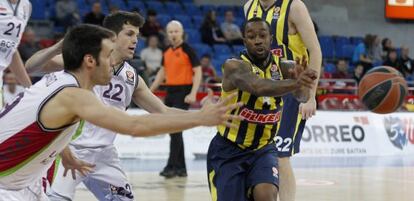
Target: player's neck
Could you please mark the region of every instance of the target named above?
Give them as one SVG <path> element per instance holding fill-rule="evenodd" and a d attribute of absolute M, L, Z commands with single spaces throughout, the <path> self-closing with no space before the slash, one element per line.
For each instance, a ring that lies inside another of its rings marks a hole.
<path fill-rule="evenodd" d="M 263 8 L 266 9 L 266 10 L 276 2 L 276 0 L 259 0 L 260 3 Z"/>
<path fill-rule="evenodd" d="M 90 90 L 92 90 L 95 85 L 92 80 L 89 74 L 90 73 L 83 72 L 83 70 L 78 70 L 74 72 L 73 71 L 69 71 L 69 73 L 73 75 L 77 80 L 80 86 L 80 88 Z"/>
<path fill-rule="evenodd" d="M 271 56 L 270 52 L 269 55 L 265 58 L 258 58 L 247 52 L 248 55 L 251 60 L 252 63 L 261 69 L 264 70 L 268 67 L 269 63 L 271 60 Z"/>
<path fill-rule="evenodd" d="M 112 60 L 113 59 L 115 64 L 114 66 L 114 70 L 117 71 L 121 66 L 124 61 L 124 58 L 116 51 L 114 51 L 111 56 L 112 56 Z"/>

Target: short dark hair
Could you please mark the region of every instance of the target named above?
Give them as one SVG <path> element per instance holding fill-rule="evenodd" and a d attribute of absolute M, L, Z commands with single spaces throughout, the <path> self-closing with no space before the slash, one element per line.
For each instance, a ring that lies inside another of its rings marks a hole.
<path fill-rule="evenodd" d="M 268 26 L 269 34 L 272 35 L 271 31 L 271 27 L 269 23 L 266 21 L 260 18 L 256 17 L 252 18 L 245 22 L 243 26 L 243 30 L 242 33 L 244 38 L 246 28 L 248 24 L 258 22 L 263 22 Z"/>
<path fill-rule="evenodd" d="M 123 25 L 128 24 L 137 27 L 141 28 L 145 21 L 144 19 L 139 13 L 135 12 L 118 11 L 114 13 L 109 15 L 104 18 L 103 25 L 104 27 L 113 31 L 117 34 L 122 31 L 123 27 Z"/>
<path fill-rule="evenodd" d="M 98 62 L 99 54 L 102 48 L 102 41 L 105 39 L 109 39 L 115 37 L 115 34 L 111 31 L 105 28 L 94 25 L 87 24 L 83 24 L 73 28 L 65 35 L 63 43 L 62 52 L 64 63 L 64 69 L 66 70 L 73 71 L 78 69 L 82 66 L 83 59 L 86 54 L 91 54 Z"/>
<path fill-rule="evenodd" d="M 211 60 L 211 55 L 207 53 L 205 54 L 203 54 L 201 58 L 207 58 Z"/>

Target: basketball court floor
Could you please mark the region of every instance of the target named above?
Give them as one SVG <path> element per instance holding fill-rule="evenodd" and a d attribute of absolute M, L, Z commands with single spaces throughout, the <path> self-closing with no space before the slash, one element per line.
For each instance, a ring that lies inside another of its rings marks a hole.
<path fill-rule="evenodd" d="M 297 201 L 410 201 L 414 200 L 414 157 L 405 156 L 407 157 L 375 157 L 335 158 L 331 157 L 321 158 L 295 157 L 292 161 L 296 175 L 297 185 Z M 153 160 L 123 159 L 122 164 L 127 173 L 134 190 L 135 200 L 148 201 L 210 201 L 205 168 L 205 160 L 187 160 L 187 164 L 189 171 L 189 176 L 185 178 L 164 179 L 158 175 L 158 171 L 162 169 L 165 164 L 165 160 Z M 77 192 L 75 201 L 84 201 L 97 200 L 84 187 L 80 187 Z"/>

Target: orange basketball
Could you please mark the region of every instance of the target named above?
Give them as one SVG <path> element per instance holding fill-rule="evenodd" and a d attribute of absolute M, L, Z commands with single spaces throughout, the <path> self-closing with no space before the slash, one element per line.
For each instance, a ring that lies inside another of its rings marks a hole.
<path fill-rule="evenodd" d="M 393 112 L 397 110 L 403 103 L 408 92 L 407 84 L 404 78 L 400 72 L 395 69 L 391 67 L 384 66 L 380 66 L 372 69 L 366 73 L 362 79 L 359 84 L 358 94 L 360 99 L 367 108 L 371 111 L 375 113 L 381 114 L 385 114 Z"/>

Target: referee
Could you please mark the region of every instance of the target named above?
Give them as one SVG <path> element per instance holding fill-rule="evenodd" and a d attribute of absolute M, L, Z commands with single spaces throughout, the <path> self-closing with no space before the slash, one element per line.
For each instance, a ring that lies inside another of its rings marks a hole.
<path fill-rule="evenodd" d="M 196 95 L 202 79 L 202 72 L 199 61 L 193 49 L 188 44 L 184 42 L 184 32 L 182 24 L 175 20 L 168 23 L 166 29 L 168 38 L 170 42 L 170 46 L 163 52 L 163 66 L 159 71 L 151 87 L 151 91 L 155 91 L 161 83 L 165 82 L 167 94 L 165 98 L 165 104 L 168 106 L 188 110 L 189 104 L 196 103 Z M 167 165 L 159 175 L 169 178 L 177 176 L 182 177 L 186 177 L 187 175 L 184 152 L 184 146 L 181 132 L 170 136 L 170 153 Z"/>

